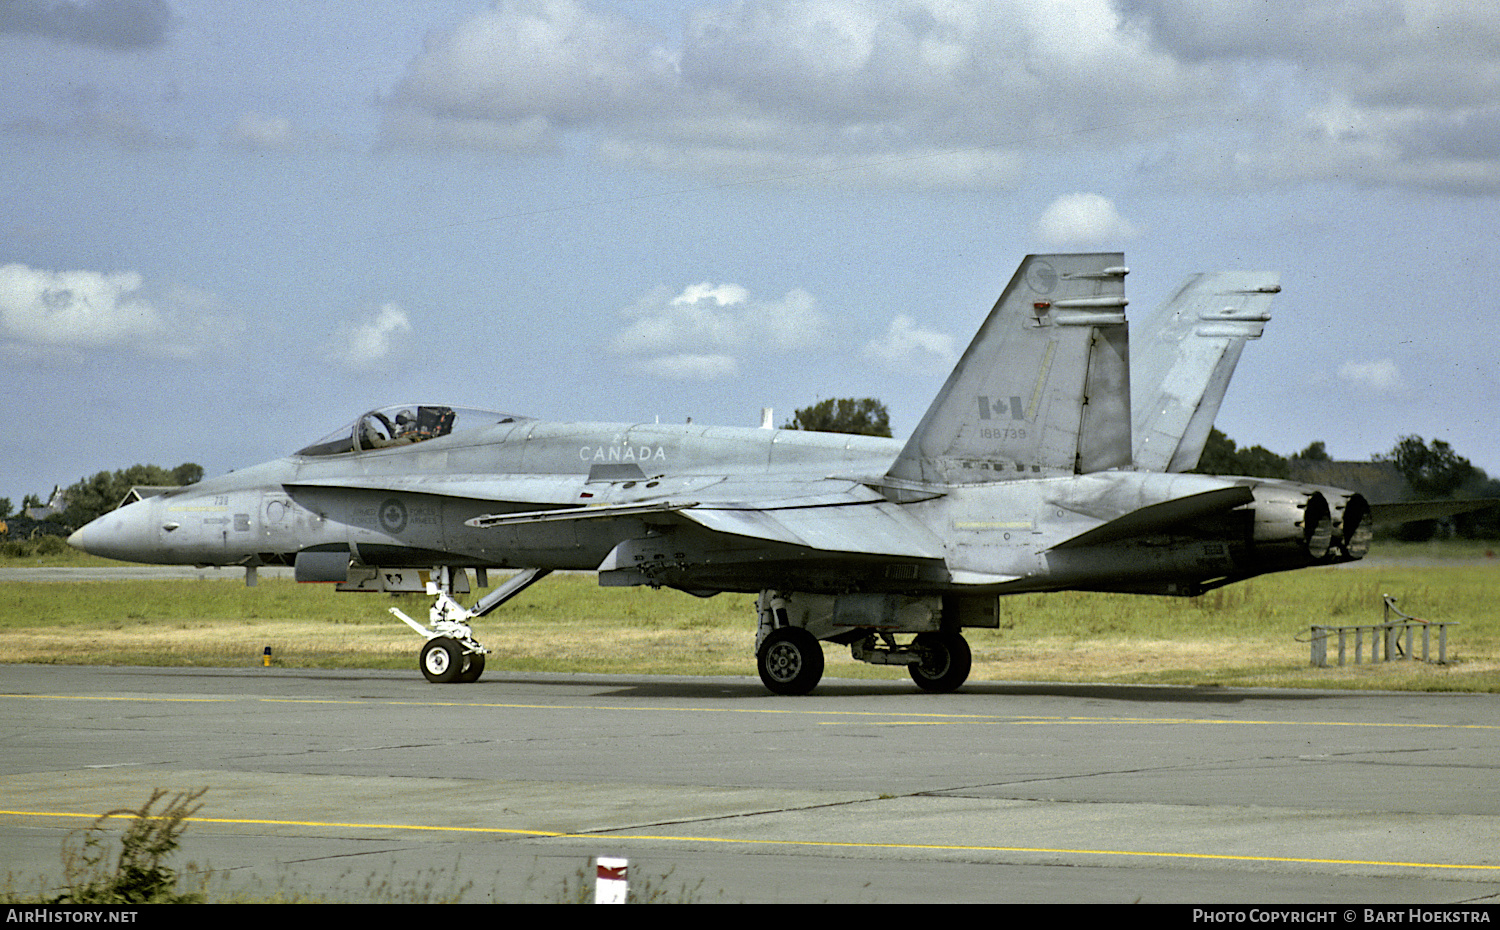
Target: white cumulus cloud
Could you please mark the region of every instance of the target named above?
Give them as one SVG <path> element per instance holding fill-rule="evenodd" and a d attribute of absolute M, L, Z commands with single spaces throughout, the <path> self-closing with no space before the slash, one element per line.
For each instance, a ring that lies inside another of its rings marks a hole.
<path fill-rule="evenodd" d="M 1378 359 L 1361 362 L 1349 361 L 1340 365 L 1337 374 L 1339 380 L 1356 388 L 1380 394 L 1390 394 L 1403 388 L 1404 381 L 1396 363 L 1390 359 Z"/>
<path fill-rule="evenodd" d="M 668 377 L 705 379 L 727 377 L 737 372 L 738 358 L 746 354 L 804 349 L 823 344 L 828 340 L 829 320 L 810 293 L 796 288 L 777 300 L 755 299 L 746 288 L 738 284 L 705 282 L 687 286 L 675 294 L 668 288 L 657 288 L 621 313 L 628 323 L 606 345 L 612 353 L 634 358 L 641 371 Z"/>
<path fill-rule="evenodd" d="M 650 108 L 673 78 L 671 61 L 654 53 L 650 32 L 624 18 L 592 9 L 573 0 L 518 0 L 476 13 L 444 34 L 431 37 L 387 102 L 386 132 L 391 141 L 406 144 L 457 144 L 529 151 L 546 141 L 555 130 L 584 123 L 612 120 Z"/>
<path fill-rule="evenodd" d="M 338 363 L 350 371 L 369 371 L 379 366 L 400 347 L 403 336 L 411 331 L 412 327 L 406 312 L 394 303 L 386 303 L 362 319 L 346 322 L 339 327 L 330 355 Z"/>
<path fill-rule="evenodd" d="M 926 372 L 935 369 L 946 370 L 954 365 L 958 357 L 957 343 L 951 335 L 919 327 L 909 315 L 899 315 L 892 320 L 885 333 L 867 343 L 863 350 L 864 357 L 891 369 L 902 371 Z"/>
<path fill-rule="evenodd" d="M 683 30 L 661 31 L 635 10 L 609 11 L 575 0 L 509 0 L 431 36 L 383 102 L 385 139 L 403 146 L 467 145 L 526 151 L 553 145 L 565 134 L 592 137 L 602 156 L 628 163 L 733 176 L 825 177 L 837 184 L 954 189 L 1006 188 L 1015 182 L 1024 141 L 1095 126 L 1127 124 L 1137 114 L 1158 115 L 1163 102 L 1217 96 L 1216 87 L 1154 47 L 1150 36 L 1123 20 L 1110 0 L 1039 4 L 1032 0 L 806 0 L 703 6 L 688 13 Z"/>
<path fill-rule="evenodd" d="M 382 101 L 385 140 L 394 145 L 564 151 L 579 140 L 604 158 L 629 164 L 722 176 L 815 179 L 838 185 L 968 189 L 1012 188 L 1027 164 L 1055 160 L 1059 146 L 1112 152 L 1144 143 L 1142 167 L 1161 183 L 1260 186 L 1330 178 L 1480 192 L 1500 191 L 1497 43 L 1500 13 L 1488 4 L 1432 0 L 1067 0 L 778 0 L 695 4 L 677 26 L 632 4 L 605 5 L 577 0 L 505 0 L 430 36 Z"/>
<path fill-rule="evenodd" d="M 1138 235 L 1140 231 L 1120 214 L 1111 200 L 1097 193 L 1077 192 L 1058 197 L 1044 211 L 1035 224 L 1034 231 L 1038 238 L 1052 246 L 1095 246 L 1118 243 Z"/>
<path fill-rule="evenodd" d="M 0 336 L 13 347 L 74 350 L 123 349 L 150 356 L 189 357 L 222 341 L 239 327 L 216 296 L 186 287 L 147 289 L 143 275 L 135 271 L 101 272 L 86 270 L 52 271 L 14 263 L 0 266 Z"/>

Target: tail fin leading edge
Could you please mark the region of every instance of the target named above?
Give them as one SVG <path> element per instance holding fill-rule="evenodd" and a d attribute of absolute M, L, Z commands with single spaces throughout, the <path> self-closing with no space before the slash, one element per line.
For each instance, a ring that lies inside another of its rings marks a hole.
<path fill-rule="evenodd" d="M 887 475 L 893 479 L 942 484 L 965 484 L 1033 477 L 1039 474 L 1082 473 L 1130 467 L 1132 460 L 1128 329 L 1125 321 L 1124 268 L 1122 253 L 1030 255 L 1021 264 Z"/>

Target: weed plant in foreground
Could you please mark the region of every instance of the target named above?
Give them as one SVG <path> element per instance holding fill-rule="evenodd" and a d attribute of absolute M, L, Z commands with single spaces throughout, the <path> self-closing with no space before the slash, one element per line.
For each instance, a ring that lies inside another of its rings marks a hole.
<path fill-rule="evenodd" d="M 107 812 L 65 839 L 61 852 L 64 886 L 59 892 L 38 895 L 32 902 L 59 905 L 118 905 L 204 903 L 203 890 L 182 890 L 179 874 L 167 862 L 178 849 L 188 820 L 202 807 L 199 800 L 208 788 L 197 790 L 172 794 L 158 788 L 140 808 L 123 808 Z M 129 818 L 123 830 L 116 835 L 110 822 L 118 818 Z M 27 899 L 8 891 L 2 896 L 14 903 L 23 903 Z"/>

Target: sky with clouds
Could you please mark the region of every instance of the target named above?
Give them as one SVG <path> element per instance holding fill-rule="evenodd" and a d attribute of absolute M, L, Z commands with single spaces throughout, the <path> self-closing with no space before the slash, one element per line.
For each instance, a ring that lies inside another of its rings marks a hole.
<path fill-rule="evenodd" d="M 0 8 L 0 347 L 15 423 L 0 434 L 0 497 L 41 493 L 99 470 L 196 460 L 212 475 L 287 453 L 386 403 L 438 402 L 568 420 L 708 422 L 751 426 L 827 397 L 874 396 L 887 402 L 898 437 L 910 431 L 1024 254 L 1051 251 L 1124 251 L 1132 319 L 1141 320 L 1191 272 L 1237 269 L 1280 272 L 1283 287 L 1264 338 L 1247 349 L 1218 423 L 1232 438 L 1289 455 L 1320 439 L 1337 458 L 1368 459 L 1408 433 L 1445 440 L 1493 476 L 1500 473 L 1495 421 L 1500 243 L 1500 7 L 1447 0 L 684 0 L 546 0 L 248 4 L 211 0 L 8 0 Z"/>

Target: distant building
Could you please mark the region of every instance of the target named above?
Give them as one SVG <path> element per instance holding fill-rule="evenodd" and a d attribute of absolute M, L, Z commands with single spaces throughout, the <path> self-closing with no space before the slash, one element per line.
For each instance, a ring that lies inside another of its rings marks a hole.
<path fill-rule="evenodd" d="M 122 507 L 135 502 L 157 496 L 167 491 L 175 489 L 176 486 L 133 486 L 120 502 L 115 509 Z"/>
<path fill-rule="evenodd" d="M 23 515 L 28 519 L 40 522 L 49 520 L 61 514 L 66 508 L 67 504 L 60 485 L 56 485 L 47 503 L 40 507 L 24 508 Z"/>

